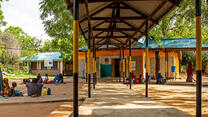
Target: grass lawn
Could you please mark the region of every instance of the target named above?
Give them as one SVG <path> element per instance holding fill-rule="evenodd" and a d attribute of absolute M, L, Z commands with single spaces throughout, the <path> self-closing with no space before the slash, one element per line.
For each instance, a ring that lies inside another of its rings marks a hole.
<path fill-rule="evenodd" d="M 37 77 L 37 75 L 31 74 L 21 74 L 17 75 L 16 74 L 12 75 L 6 75 L 8 76 L 4 75 L 3 74 L 3 78 L 32 78 Z M 64 78 L 73 78 L 73 76 L 64 76 Z M 42 74 L 42 78 L 45 78 L 44 74 L 43 76 Z M 55 75 L 53 76 L 48 76 L 51 77 L 55 77 Z"/>
<path fill-rule="evenodd" d="M 2 76 L 5 78 L 25 78 L 36 77 L 38 75 L 28 74 L 21 74 L 17 75 L 16 74 L 12 75 L 6 75 L 8 76 L 4 75 Z"/>

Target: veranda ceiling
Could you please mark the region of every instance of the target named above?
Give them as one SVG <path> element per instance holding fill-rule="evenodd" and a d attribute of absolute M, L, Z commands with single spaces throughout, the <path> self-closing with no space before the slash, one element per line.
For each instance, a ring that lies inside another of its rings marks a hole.
<path fill-rule="evenodd" d="M 80 0 L 79 11 L 79 18 L 80 16 L 79 25 L 80 29 L 87 43 L 88 37 L 88 17 L 90 20 L 92 32 L 92 40 L 94 39 L 95 46 L 98 50 L 99 48 L 118 47 L 123 47 L 121 46 L 127 47 L 129 44 L 129 39 L 132 39 L 132 43 L 138 40 L 145 35 L 145 23 L 148 19 L 148 29 L 150 30 L 155 26 L 168 14 L 174 9 L 179 6 L 182 0 L 88 0 L 88 4 L 89 18 L 87 13 L 85 0 Z M 67 0 L 68 7 L 72 13 L 73 7 L 73 0 Z"/>

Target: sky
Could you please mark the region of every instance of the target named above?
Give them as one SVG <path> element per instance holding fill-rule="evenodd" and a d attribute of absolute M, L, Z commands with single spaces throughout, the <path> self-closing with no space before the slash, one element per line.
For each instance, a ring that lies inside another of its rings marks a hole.
<path fill-rule="evenodd" d="M 7 26 L 6 27 L 2 27 L 3 30 L 8 27 L 11 26 L 17 26 L 23 29 L 24 32 L 33 37 L 37 37 L 38 39 L 42 39 L 42 41 L 45 41 L 47 39 L 52 39 L 45 33 L 44 28 L 44 27 L 40 18 L 39 3 L 40 0 L 11 0 L 3 2 L 2 6 L 3 14 L 5 18 L 3 19 L 7 22 Z"/>

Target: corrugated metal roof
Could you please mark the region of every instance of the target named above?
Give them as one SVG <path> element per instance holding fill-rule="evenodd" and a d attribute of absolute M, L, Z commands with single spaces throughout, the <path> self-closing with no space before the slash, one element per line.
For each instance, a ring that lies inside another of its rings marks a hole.
<path fill-rule="evenodd" d="M 153 49 L 156 48 L 154 49 L 159 48 L 196 48 L 196 38 L 176 38 L 174 39 L 160 39 L 157 43 L 156 41 L 152 39 L 148 40 L 148 47 Z M 145 48 L 145 44 L 146 44 L 144 40 L 146 39 L 141 39 L 141 40 L 137 42 L 138 43 L 134 45 L 133 48 Z M 208 47 L 208 45 L 202 44 L 202 47 Z"/>
<path fill-rule="evenodd" d="M 48 52 L 46 53 L 39 53 L 33 57 L 32 58 L 26 57 L 24 57 L 20 60 L 27 61 L 38 61 L 51 60 L 55 61 L 56 59 L 56 61 L 61 60 L 63 60 L 63 58 L 61 58 L 61 53 L 59 52 Z"/>
<path fill-rule="evenodd" d="M 155 40 L 151 39 L 148 40 L 148 45 L 149 49 L 153 49 L 166 48 L 171 48 L 175 49 L 179 48 L 183 49 L 190 48 L 196 48 L 196 38 L 175 38 L 173 39 L 160 39 L 157 43 Z M 145 46 L 145 38 L 140 39 L 137 43 L 136 42 L 133 46 L 132 44 L 132 49 L 143 48 L 144 50 Z M 78 49 L 81 50 L 86 51 L 88 49 L 87 45 L 86 47 L 80 48 Z M 202 47 L 208 47 L 208 45 L 202 44 Z"/>

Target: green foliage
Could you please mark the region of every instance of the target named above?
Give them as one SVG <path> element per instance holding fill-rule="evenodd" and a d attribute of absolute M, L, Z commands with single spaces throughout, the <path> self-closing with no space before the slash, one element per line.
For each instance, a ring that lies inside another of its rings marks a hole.
<path fill-rule="evenodd" d="M 20 45 L 17 40 L 17 39 L 14 35 L 10 34 L 3 32 L 5 33 L 1 33 L 0 36 L 0 44 L 2 45 L 3 49 L 1 50 L 3 53 L 2 58 L 6 58 L 5 57 L 7 58 L 2 60 L 4 61 L 1 62 L 13 64 L 18 63 L 20 55 L 20 50 L 17 49 L 21 46 Z M 4 52 L 5 51 L 7 52 Z"/>
<path fill-rule="evenodd" d="M 58 51 L 62 53 L 62 56 L 65 62 L 70 62 L 68 61 L 72 62 L 72 58 L 73 54 L 72 55 L 73 46 L 73 42 L 72 35 L 70 35 L 70 38 L 57 38 L 50 40 L 45 41 L 43 47 L 39 50 L 42 52 L 51 52 Z M 80 40 L 81 39 L 84 41 L 80 41 L 79 43 L 79 47 L 83 47 L 85 46 L 85 42 L 84 40 L 81 36 Z"/>
<path fill-rule="evenodd" d="M 8 64 L 9 62 L 9 56 L 6 49 L 5 50 L 4 46 L 1 46 L 0 49 L 0 59 L 2 60 L 0 60 L 2 64 Z"/>
<path fill-rule="evenodd" d="M 186 51 L 188 52 L 182 52 L 182 63 L 180 64 L 187 66 L 188 66 L 188 63 L 191 62 L 192 62 L 193 66 L 195 66 L 195 56 L 196 56 L 195 52 L 191 51 Z"/>
<path fill-rule="evenodd" d="M 50 36 L 54 38 L 50 42 L 49 40 L 45 42 L 41 50 L 43 52 L 57 51 L 61 51 L 62 53 L 63 58 L 65 62 L 72 61 L 73 39 L 73 29 L 72 31 L 73 25 L 73 20 L 72 16 L 67 8 L 67 6 L 64 1 L 65 0 L 42 0 L 40 3 L 41 18 L 43 22 L 45 29 L 45 30 L 49 35 Z M 85 45 L 85 41 L 80 32 L 79 34 L 79 48 L 84 47 Z"/>
<path fill-rule="evenodd" d="M 162 38 L 191 38 L 195 37 L 196 33 L 195 29 L 196 25 L 195 20 L 195 1 L 191 0 L 184 0 L 180 6 L 181 7 L 178 7 L 173 11 L 164 19 L 159 23 L 159 25 L 154 28 L 150 31 L 150 35 L 155 39 L 158 40 Z M 205 41 L 203 42 L 208 44 L 207 38 L 208 38 L 208 15 L 208 5 L 206 0 L 202 0 L 202 36 L 204 40 Z"/>
<path fill-rule="evenodd" d="M 186 52 L 182 52 L 182 64 L 181 62 L 182 66 L 185 65 L 183 66 L 188 66 L 188 63 L 191 62 L 192 62 L 194 68 L 196 65 L 196 53 L 192 51 L 188 51 Z M 204 71 L 206 68 L 208 56 L 208 52 L 204 51 L 202 53 L 202 70 Z"/>
<path fill-rule="evenodd" d="M 68 10 L 67 11 L 67 6 L 64 1 L 65 0 L 41 0 L 40 5 L 41 16 L 40 16 L 43 22 L 45 29 L 45 30 L 49 35 L 50 36 L 56 38 L 65 38 L 69 36 L 72 32 L 72 28 L 73 20 L 72 16 Z"/>
<path fill-rule="evenodd" d="M 196 19 L 195 12 L 195 1 L 193 0 L 184 0 L 180 6 L 181 7 L 178 7 L 173 11 L 154 28 L 150 31 L 150 36 L 153 37 L 159 44 L 159 39 L 176 38 L 191 38 L 196 37 L 196 26 L 195 17 Z M 208 20 L 208 5 L 207 0 L 202 0 L 202 30 L 203 44 L 208 44 Z M 195 56 L 196 56 L 195 52 L 191 51 L 193 52 L 182 52 L 182 65 L 185 72 L 186 70 L 186 66 L 188 65 L 189 61 L 191 61 L 193 65 L 194 68 L 196 63 L 195 60 Z M 203 52 L 202 56 L 203 66 L 203 70 L 205 70 L 206 66 L 206 62 L 208 53 L 207 52 Z"/>
<path fill-rule="evenodd" d="M 8 0 L 0 0 L 0 27 L 3 26 L 5 26 L 7 24 L 5 20 L 4 22 L 4 19 L 3 12 L 1 8 L 2 8 L 2 2 L 5 1 L 10 1 Z"/>
<path fill-rule="evenodd" d="M 181 68 L 181 72 L 187 72 L 187 66 L 186 65 L 182 65 Z"/>
<path fill-rule="evenodd" d="M 26 33 L 19 27 L 15 27 L 12 26 L 8 27 L 6 30 L 5 28 L 5 32 L 9 33 L 16 36 L 17 39 L 20 44 L 21 48 L 21 55 L 22 57 L 27 56 L 31 56 L 38 51 L 41 45 L 41 40 L 39 40 L 35 38 L 30 36 Z"/>

